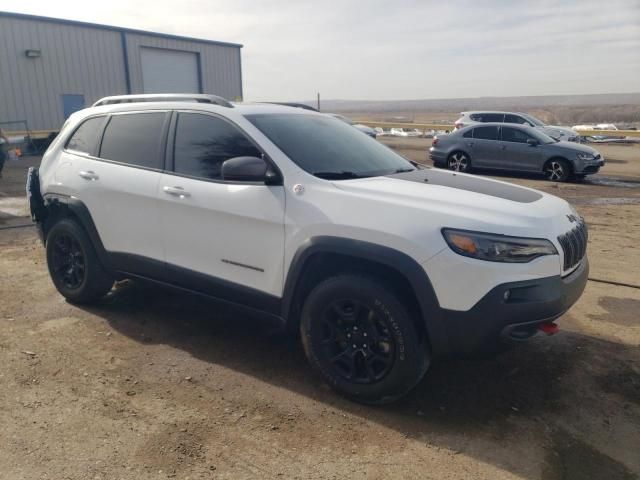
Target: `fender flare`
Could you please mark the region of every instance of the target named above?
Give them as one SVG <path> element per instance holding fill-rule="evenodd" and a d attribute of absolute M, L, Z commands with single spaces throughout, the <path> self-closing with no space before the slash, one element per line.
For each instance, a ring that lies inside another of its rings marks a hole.
<path fill-rule="evenodd" d="M 88 207 L 79 199 L 71 196 L 56 194 L 44 194 L 44 206 L 51 211 L 47 219 L 52 218 L 51 210 L 55 211 L 61 208 L 66 208 L 79 222 L 89 237 L 92 243 L 100 262 L 105 269 L 113 274 L 110 264 L 107 252 L 103 244 Z"/>
<path fill-rule="evenodd" d="M 431 346 L 433 354 L 439 354 L 448 352 L 448 342 L 446 332 L 444 328 L 442 311 L 427 273 L 418 262 L 408 255 L 393 248 L 369 242 L 341 237 L 323 236 L 317 236 L 306 240 L 297 250 L 290 264 L 284 287 L 282 301 L 282 316 L 287 322 L 294 314 L 294 302 L 297 292 L 297 288 L 305 271 L 305 267 L 314 255 L 321 253 L 345 255 L 360 260 L 376 263 L 394 270 L 404 277 L 408 282 L 412 289 L 420 310 L 420 319 L 424 324 Z"/>

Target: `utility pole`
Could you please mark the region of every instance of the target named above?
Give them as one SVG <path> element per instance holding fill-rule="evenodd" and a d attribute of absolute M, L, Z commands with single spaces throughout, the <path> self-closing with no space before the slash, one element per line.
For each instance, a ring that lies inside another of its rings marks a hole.
<path fill-rule="evenodd" d="M 318 91 L 317 96 L 317 110 L 320 111 L 320 94 Z"/>

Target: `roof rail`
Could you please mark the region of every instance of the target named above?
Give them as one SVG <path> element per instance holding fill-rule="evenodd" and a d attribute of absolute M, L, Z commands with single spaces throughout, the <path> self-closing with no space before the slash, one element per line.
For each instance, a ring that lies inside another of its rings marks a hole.
<path fill-rule="evenodd" d="M 125 103 L 150 102 L 190 102 L 214 104 L 230 108 L 234 106 L 228 101 L 220 96 L 205 94 L 140 94 L 138 95 L 122 95 L 105 97 L 99 100 L 92 105 L 93 107 Z"/>

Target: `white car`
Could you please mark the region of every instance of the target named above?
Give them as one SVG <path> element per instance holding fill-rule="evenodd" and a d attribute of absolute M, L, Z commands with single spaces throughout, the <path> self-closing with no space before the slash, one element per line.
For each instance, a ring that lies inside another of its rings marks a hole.
<path fill-rule="evenodd" d="M 402 128 L 391 128 L 391 130 L 390 132 L 392 136 L 404 137 L 408 137 L 410 135 Z"/>
<path fill-rule="evenodd" d="M 580 137 L 575 131 L 567 127 L 551 125 L 546 124 L 532 115 L 520 112 L 484 111 L 474 111 L 472 112 L 461 112 L 461 116 L 455 123 L 455 129 L 457 130 L 466 126 L 481 123 L 509 123 L 530 126 L 559 141 L 565 141 L 580 142 Z"/>
<path fill-rule="evenodd" d="M 553 321 L 571 307 L 583 292 L 588 274 L 586 225 L 566 201 L 545 193 L 499 181 L 417 166 L 341 121 L 319 113 L 277 105 L 135 101 L 135 97 L 122 96 L 124 103 L 88 108 L 72 115 L 43 157 L 40 167 L 29 171 L 27 189 L 32 214 L 45 245 L 50 276 L 57 290 L 71 302 L 83 303 L 101 300 L 118 278 L 142 278 L 224 300 L 280 320 L 285 327 L 299 332 L 310 364 L 337 391 L 361 403 L 385 403 L 403 396 L 420 381 L 433 358 L 487 349 L 528 339 L 540 331 L 552 334 L 557 327 Z"/>

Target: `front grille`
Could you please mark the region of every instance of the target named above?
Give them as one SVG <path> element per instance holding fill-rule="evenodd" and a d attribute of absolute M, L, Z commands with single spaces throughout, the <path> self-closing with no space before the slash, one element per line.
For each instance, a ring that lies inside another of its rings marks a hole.
<path fill-rule="evenodd" d="M 586 252 L 588 237 L 588 233 L 586 225 L 583 218 L 579 218 L 576 227 L 564 234 L 559 236 L 558 240 L 563 250 L 564 256 L 564 271 L 571 269 L 581 261 Z"/>

